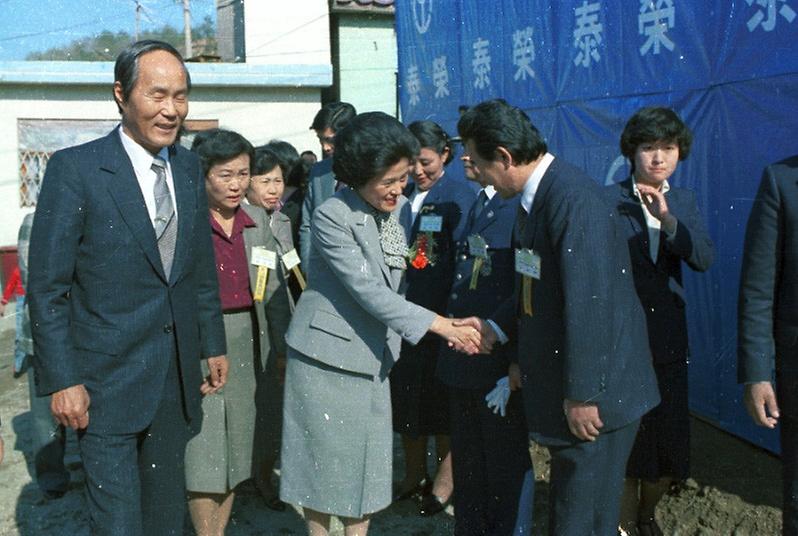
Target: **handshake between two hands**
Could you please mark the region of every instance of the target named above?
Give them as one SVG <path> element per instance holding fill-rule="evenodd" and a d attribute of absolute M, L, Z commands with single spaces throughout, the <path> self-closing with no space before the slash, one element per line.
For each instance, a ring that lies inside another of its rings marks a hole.
<path fill-rule="evenodd" d="M 488 322 L 476 317 L 471 317 L 463 319 L 451 319 L 437 316 L 430 330 L 446 339 L 449 347 L 469 355 L 490 353 L 497 339 L 497 335 Z"/>

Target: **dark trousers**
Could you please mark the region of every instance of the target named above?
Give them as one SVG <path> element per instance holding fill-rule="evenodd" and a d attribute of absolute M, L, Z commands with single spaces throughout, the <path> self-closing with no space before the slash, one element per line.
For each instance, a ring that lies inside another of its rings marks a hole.
<path fill-rule="evenodd" d="M 46 494 L 54 493 L 58 494 L 67 492 L 70 479 L 70 475 L 64 464 L 64 458 L 66 438 L 65 428 L 53 418 L 50 407 L 50 396 L 37 397 L 36 393 L 33 368 L 27 370 L 30 400 L 31 435 L 36 483 L 42 492 Z"/>
<path fill-rule="evenodd" d="M 788 536 L 798 536 L 798 373 L 794 372 L 786 373 L 779 373 L 776 378 L 777 396 L 780 412 L 780 428 L 782 471 L 783 499 L 783 535 Z"/>
<path fill-rule="evenodd" d="M 564 447 L 549 447 L 551 458 L 551 470 L 549 506 L 549 534 L 553 536 L 604 536 L 616 534 L 620 515 L 620 502 L 626 465 L 639 425 L 639 420 L 616 430 L 601 433 L 594 442 L 581 442 Z"/>
<path fill-rule="evenodd" d="M 494 413 L 488 408 L 484 397 L 491 389 L 469 389 L 449 388 L 451 431 L 451 447 L 453 468 L 456 536 L 494 536 L 511 535 L 517 522 L 519 502 L 525 474 L 531 467 L 528 436 L 520 391 L 513 393 L 509 399 L 505 418 Z M 523 511 L 531 515 L 531 507 Z"/>
<path fill-rule="evenodd" d="M 100 536 L 135 536 L 182 535 L 186 510 L 186 500 L 184 458 L 186 444 L 190 436 L 189 429 L 184 413 L 176 360 L 173 356 L 158 409 L 151 424 L 145 429 L 135 433 L 111 434 L 92 431 L 91 423 L 86 431 L 79 434 L 79 441 L 84 470 L 86 475 L 87 499 L 91 520 L 92 534 Z"/>

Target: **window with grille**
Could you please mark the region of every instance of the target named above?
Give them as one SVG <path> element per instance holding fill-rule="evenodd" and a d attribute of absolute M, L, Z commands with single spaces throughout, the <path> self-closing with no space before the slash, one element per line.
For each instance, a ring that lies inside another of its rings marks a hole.
<path fill-rule="evenodd" d="M 106 135 L 118 125 L 118 120 L 72 120 L 50 119 L 18 119 L 19 186 L 20 207 L 35 207 L 47 163 L 54 152 L 63 148 L 84 143 Z M 198 131 L 218 127 L 218 120 L 187 120 L 184 125 L 184 133 L 183 144 L 189 146 L 194 134 Z"/>
<path fill-rule="evenodd" d="M 57 150 L 89 141 L 107 134 L 118 124 L 118 120 L 70 120 L 48 119 L 18 119 L 19 190 L 21 207 L 35 207 L 41 184 L 49 158 Z"/>

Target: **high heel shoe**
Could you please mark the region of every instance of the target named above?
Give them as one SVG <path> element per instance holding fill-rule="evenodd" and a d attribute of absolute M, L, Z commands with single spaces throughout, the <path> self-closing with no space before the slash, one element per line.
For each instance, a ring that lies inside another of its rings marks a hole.
<path fill-rule="evenodd" d="M 418 495 L 423 497 L 428 495 L 431 493 L 432 485 L 432 480 L 428 477 L 424 477 L 413 487 L 403 492 L 395 491 L 393 499 L 394 502 L 401 501 Z"/>
<path fill-rule="evenodd" d="M 419 509 L 419 515 L 426 517 L 432 516 L 444 510 L 450 504 L 451 497 L 445 500 L 441 500 L 437 495 L 431 493 L 423 497 Z"/>

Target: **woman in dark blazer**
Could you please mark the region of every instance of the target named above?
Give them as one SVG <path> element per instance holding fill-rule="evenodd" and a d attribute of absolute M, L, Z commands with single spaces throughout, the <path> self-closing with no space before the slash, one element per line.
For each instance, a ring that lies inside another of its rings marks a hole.
<path fill-rule="evenodd" d="M 341 517 L 347 535 L 366 535 L 370 515 L 391 503 L 392 440 L 389 372 L 398 358 L 401 338 L 415 345 L 429 330 L 443 337 L 458 348 L 476 353 L 479 340 L 478 330 L 453 326 L 453 321 L 403 299 L 399 292 L 405 275 L 407 243 L 396 213 L 403 201 L 401 194 L 419 147 L 415 139 L 398 121 L 380 112 L 362 114 L 336 135 L 335 175 L 349 185 L 317 208 L 312 218 L 309 285 L 300 298 L 289 328 L 282 451 L 281 499 L 302 507 L 310 535 L 327 535 L 331 514 Z"/>
<path fill-rule="evenodd" d="M 454 149 L 448 135 L 439 125 L 430 121 L 417 121 L 407 127 L 422 146 L 412 172 L 414 182 L 407 190 L 408 202 L 402 209 L 402 223 L 407 232 L 410 246 L 410 264 L 407 274 L 407 299 L 440 314 L 445 314 L 455 271 L 456 243 L 462 239 L 468 213 L 475 200 L 475 192 L 464 182 L 452 180 L 445 173 L 445 166 L 452 160 Z M 405 477 L 397 486 L 396 500 L 420 494 L 422 501 L 420 511 L 421 515 L 432 515 L 442 510 L 451 496 L 453 488 L 452 470 L 449 446 L 449 406 L 446 386 L 435 377 L 439 341 L 433 337 L 426 337 L 415 346 L 403 344 L 402 359 L 393 370 L 391 380 L 394 431 L 401 434 L 405 457 Z M 438 470 L 433 481 L 426 476 L 426 457 L 428 437 L 435 435 Z"/>
<path fill-rule="evenodd" d="M 617 211 L 621 228 L 627 234 L 636 290 L 646 314 L 649 341 L 662 402 L 643 418 L 627 467 L 627 476 L 622 503 L 621 526 L 632 534 L 635 529 L 643 536 L 662 534 L 654 519 L 656 504 L 674 481 L 687 478 L 689 466 L 688 356 L 687 324 L 685 312 L 686 298 L 682 280 L 682 262 L 697 271 L 707 271 L 714 257 L 713 246 L 697 208 L 694 194 L 689 190 L 671 186 L 668 181 L 680 161 L 688 157 L 692 139 L 691 131 L 671 108 L 642 108 L 628 121 L 621 136 L 621 152 L 631 161 L 631 177 L 606 189 Z"/>

